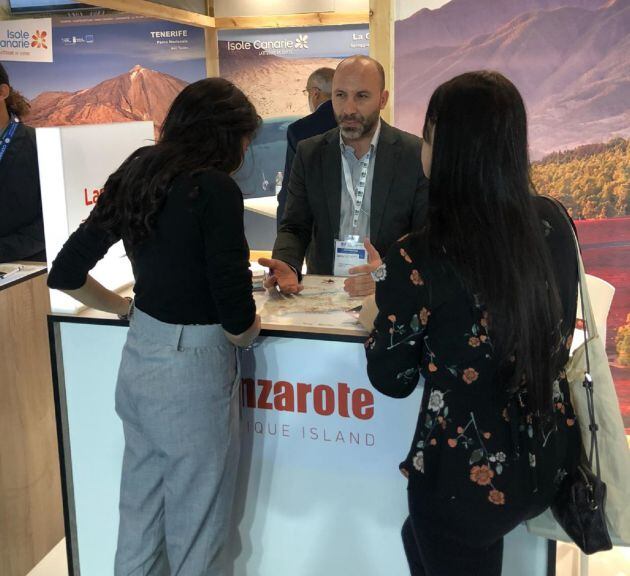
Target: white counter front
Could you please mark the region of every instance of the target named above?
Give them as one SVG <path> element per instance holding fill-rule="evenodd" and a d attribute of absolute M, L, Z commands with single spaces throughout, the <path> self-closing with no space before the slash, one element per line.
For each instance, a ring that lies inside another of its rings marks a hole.
<path fill-rule="evenodd" d="M 357 304 L 340 293 L 343 280 L 309 277 L 304 295 L 288 299 L 258 295 L 257 304 L 263 315 L 263 333 L 254 347 L 244 353 L 242 399 L 242 452 L 230 552 L 233 576 L 400 576 L 409 574 L 399 533 L 406 514 L 406 482 L 397 469 L 405 454 L 416 423 L 421 389 L 405 400 L 388 399 L 372 389 L 365 373 L 364 332 L 348 309 Z M 64 493 L 70 574 L 111 576 L 116 542 L 118 494 L 123 446 L 122 427 L 114 411 L 114 392 L 117 368 L 128 327 L 122 321 L 87 315 L 50 317 L 52 341 L 57 361 L 54 369 L 60 439 L 63 450 Z M 520 527 L 506 538 L 504 574 L 511 576 L 546 576 L 548 544 Z M 332 313 L 320 310 L 326 304 L 336 309 Z"/>

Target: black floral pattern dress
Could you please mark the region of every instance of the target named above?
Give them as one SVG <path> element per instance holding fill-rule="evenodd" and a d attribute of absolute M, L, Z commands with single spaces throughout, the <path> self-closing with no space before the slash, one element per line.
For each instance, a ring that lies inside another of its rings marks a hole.
<path fill-rule="evenodd" d="M 399 467 L 408 479 L 410 510 L 421 514 L 424 525 L 474 546 L 490 545 L 522 521 L 543 511 L 551 503 L 561 477 L 576 464 L 579 447 L 579 435 L 564 373 L 560 371 L 554 383 L 554 423 L 543 428 L 527 407 L 526 390 L 509 396 L 505 391 L 488 326 L 488 313 L 479 298 L 465 289 L 445 255 L 435 256 L 422 244 L 420 237 L 411 235 L 403 239 L 392 248 L 376 274 L 376 302 L 379 309 L 374 331 L 366 343 L 369 379 L 378 390 L 390 396 L 405 397 L 413 391 L 422 375 L 424 388 L 418 421 L 409 452 Z M 554 205 L 541 197 L 536 202 L 555 266 L 565 320 L 562 325 L 563 366 L 567 359 L 575 323 L 577 291 L 577 263 L 571 232 Z"/>

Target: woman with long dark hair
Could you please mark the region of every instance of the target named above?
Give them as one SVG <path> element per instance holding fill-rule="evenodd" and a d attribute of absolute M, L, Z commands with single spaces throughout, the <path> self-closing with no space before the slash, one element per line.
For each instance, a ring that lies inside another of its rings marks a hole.
<path fill-rule="evenodd" d="M 499 575 L 501 571 L 503 536 L 522 521 L 543 511 L 553 501 L 560 479 L 577 463 L 579 437 L 563 367 L 567 361 L 575 322 L 577 291 L 577 261 L 570 227 L 553 202 L 535 195 L 530 181 L 525 107 L 517 88 L 501 74 L 483 71 L 461 74 L 437 88 L 430 100 L 424 124 L 423 167 L 430 184 L 427 226 L 397 243 L 382 263 L 372 248 L 378 312 L 375 328 L 366 345 L 370 380 L 379 391 L 398 398 L 410 395 L 422 374 L 424 387 L 418 422 L 408 455 L 399 468 L 408 479 L 409 517 L 403 528 L 403 540 L 412 575 Z"/>
<path fill-rule="evenodd" d="M 115 567 L 116 576 L 143 574 L 223 575 L 222 552 L 231 513 L 239 451 L 239 378 L 236 346 L 246 346 L 258 335 L 260 324 L 253 299 L 248 247 L 244 234 L 242 193 L 230 175 L 240 167 L 246 149 L 261 122 L 254 107 L 240 90 L 225 79 L 211 78 L 190 84 L 174 99 L 157 143 L 137 150 L 110 176 L 90 217 L 70 237 L 53 263 L 48 281 L 49 287 L 61 289 L 91 307 L 130 317 L 130 326 L 120 365 L 116 393 L 116 409 L 123 423 L 125 442 L 120 498 L 120 520 Z M 123 239 L 135 275 L 135 305 L 100 285 L 87 273 L 118 239 Z"/>

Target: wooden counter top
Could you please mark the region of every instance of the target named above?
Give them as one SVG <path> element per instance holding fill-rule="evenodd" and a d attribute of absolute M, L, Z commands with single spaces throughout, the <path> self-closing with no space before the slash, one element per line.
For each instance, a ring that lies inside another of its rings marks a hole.
<path fill-rule="evenodd" d="M 44 274 L 46 272 L 47 268 L 45 263 L 31 262 L 17 262 L 8 264 L 14 264 L 22 268 L 18 271 L 4 278 L 0 279 L 0 291 L 4 290 L 22 282 L 26 281 L 36 276 Z"/>
<path fill-rule="evenodd" d="M 311 275 L 304 277 L 304 291 L 296 296 L 285 296 L 278 293 L 254 292 L 258 312 L 262 319 L 262 327 L 265 332 L 287 332 L 361 338 L 367 337 L 367 333 L 357 320 L 358 312 L 348 311 L 360 305 L 362 299 L 350 298 L 343 290 L 344 278 Z M 77 314 L 53 314 L 54 318 L 62 321 L 89 322 L 126 325 L 126 321 L 120 321 L 114 315 L 91 309 L 85 309 Z M 125 296 L 133 296 L 132 288 L 130 287 L 120 293 Z"/>

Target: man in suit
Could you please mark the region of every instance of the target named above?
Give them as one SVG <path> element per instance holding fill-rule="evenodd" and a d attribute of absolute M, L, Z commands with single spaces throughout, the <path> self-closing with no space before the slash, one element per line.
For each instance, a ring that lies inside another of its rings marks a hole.
<path fill-rule="evenodd" d="M 333 68 L 318 68 L 309 77 L 304 92 L 307 97 L 311 114 L 289 125 L 287 131 L 287 149 L 283 183 L 278 196 L 277 223 L 279 229 L 284 212 L 286 202 L 288 185 L 292 166 L 298 143 L 303 140 L 323 133 L 337 126 L 331 100 L 333 72 Z"/>
<path fill-rule="evenodd" d="M 0 262 L 23 260 L 46 261 L 37 153 L 34 129 L 23 124 L 18 120 L 29 112 L 29 103 L 10 85 L 8 75 L 4 67 L 0 63 Z"/>
<path fill-rule="evenodd" d="M 307 269 L 309 274 L 332 275 L 339 250 L 336 241 L 352 237 L 364 240 L 367 252 L 373 254 L 372 244 L 382 256 L 398 238 L 421 227 L 425 217 L 428 199 L 428 184 L 421 167 L 421 140 L 415 136 L 392 127 L 380 119 L 380 111 L 386 106 L 388 98 L 383 68 L 377 61 L 365 56 L 355 56 L 340 62 L 334 75 L 332 101 L 339 127 L 299 143 L 288 186 L 287 205 L 274 247 L 271 259 L 259 259 L 260 263 L 272 271 L 265 284 L 269 289 L 276 285 L 285 293 L 296 293 L 302 289 L 300 270 L 308 248 Z M 375 287 L 366 262 L 350 269 L 345 288 L 350 295 L 360 296 L 373 294 Z"/>

